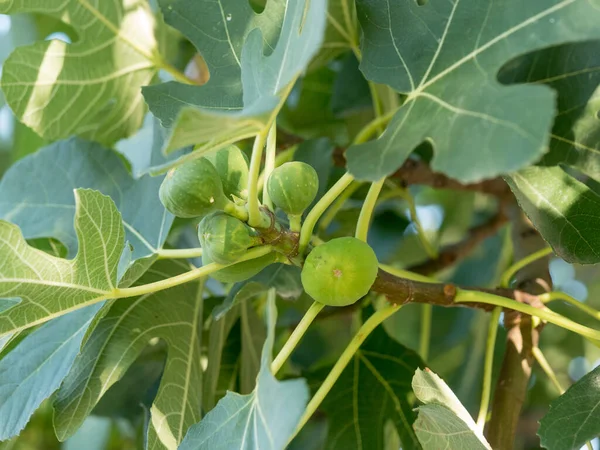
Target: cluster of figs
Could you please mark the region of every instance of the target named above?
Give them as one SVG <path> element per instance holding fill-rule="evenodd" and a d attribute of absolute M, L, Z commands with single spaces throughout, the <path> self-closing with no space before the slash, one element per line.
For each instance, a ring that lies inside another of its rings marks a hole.
<path fill-rule="evenodd" d="M 159 193 L 161 201 L 170 212 L 179 217 L 200 219 L 198 226 L 198 235 L 202 249 L 202 264 L 216 263 L 225 266 L 210 276 L 222 282 L 233 283 L 250 278 L 273 262 L 290 262 L 290 249 L 274 245 L 275 251 L 255 259 L 238 262 L 251 248 L 273 243 L 264 238 L 275 230 L 299 233 L 302 215 L 316 197 L 319 184 L 317 173 L 310 165 L 302 162 L 287 162 L 272 171 L 267 180 L 266 188 L 273 205 L 287 215 L 288 224 L 282 223 L 275 213 L 262 206 L 262 213 L 266 216 L 265 228 L 248 226 L 249 215 L 247 210 L 249 169 L 248 160 L 244 152 L 236 146 L 230 146 L 211 154 L 189 161 L 170 170 L 163 181 Z M 331 240 L 312 249 L 306 258 L 294 258 L 303 264 L 301 277 L 304 290 L 318 302 L 333 306 L 343 306 L 351 304 L 367 294 L 377 275 L 378 267 L 377 258 L 369 245 L 353 237 L 343 237 Z"/>

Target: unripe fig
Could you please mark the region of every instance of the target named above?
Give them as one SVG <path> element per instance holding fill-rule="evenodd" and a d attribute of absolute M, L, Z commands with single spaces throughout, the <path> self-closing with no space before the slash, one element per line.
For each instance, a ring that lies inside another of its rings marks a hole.
<path fill-rule="evenodd" d="M 301 275 L 302 284 L 306 292 L 316 301 L 329 306 L 346 306 L 354 303 L 368 293 L 377 276 L 378 270 L 378 262 L 375 254 L 371 247 L 365 242 L 353 237 L 344 237 L 334 239 L 313 249 L 306 259 Z"/>
<path fill-rule="evenodd" d="M 203 218 L 198 227 L 198 236 L 203 250 L 203 254 L 207 254 L 212 261 L 221 264 L 229 264 L 236 261 L 246 253 L 249 248 L 256 244 L 260 243 L 260 239 L 253 235 L 253 230 L 240 220 L 225 213 L 221 212 L 217 212 Z"/>
<path fill-rule="evenodd" d="M 275 205 L 289 215 L 298 216 L 302 214 L 310 205 L 315 198 L 318 190 L 319 181 L 316 171 L 308 164 L 301 162 L 288 162 L 273 170 L 269 177 L 267 184 L 267 188 L 269 196 Z"/>
<path fill-rule="evenodd" d="M 190 218 L 204 216 L 214 211 L 224 209 L 229 201 L 224 194 L 221 180 L 214 166 L 206 158 L 199 158 L 176 167 L 170 170 L 161 185 L 159 193 L 160 199 L 163 204 L 170 212 L 179 217 Z"/>
<path fill-rule="evenodd" d="M 205 158 L 211 162 L 220 176 L 223 186 L 223 190 L 227 198 L 231 199 L 232 195 L 242 199 L 247 199 L 247 190 L 249 170 L 248 164 L 248 160 L 244 152 L 234 145 L 232 145 L 205 156 Z"/>
<path fill-rule="evenodd" d="M 213 278 L 224 283 L 237 283 L 249 279 L 271 264 L 277 262 L 278 256 L 277 252 L 272 252 L 258 258 L 237 263 L 222 269 L 210 275 Z M 203 254 L 202 258 L 203 266 L 213 262 L 209 255 Z"/>

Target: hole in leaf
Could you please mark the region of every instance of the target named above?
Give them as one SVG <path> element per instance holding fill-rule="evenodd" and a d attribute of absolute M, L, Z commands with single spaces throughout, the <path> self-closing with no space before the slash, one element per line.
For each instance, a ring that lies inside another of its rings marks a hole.
<path fill-rule="evenodd" d="M 248 0 L 251 7 L 257 14 L 259 14 L 263 12 L 265 8 L 267 0 Z"/>

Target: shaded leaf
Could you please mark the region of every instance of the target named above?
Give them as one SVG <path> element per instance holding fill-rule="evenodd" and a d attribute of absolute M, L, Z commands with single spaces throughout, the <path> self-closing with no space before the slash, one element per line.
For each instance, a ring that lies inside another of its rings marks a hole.
<path fill-rule="evenodd" d="M 564 450 L 579 449 L 587 442 L 600 435 L 600 367 L 598 367 L 574 384 L 562 395 L 551 403 L 549 412 L 541 419 L 538 433 L 541 439 L 541 446 L 551 450 Z"/>
<path fill-rule="evenodd" d="M 585 184 L 577 179 L 583 177 L 579 174 L 562 170 L 558 165 L 572 167 L 597 180 L 600 176 L 600 123 L 598 116 L 600 105 L 598 86 L 600 79 L 600 41 L 586 43 L 566 45 L 523 57 L 508 65 L 502 75 L 504 81 L 517 81 L 533 83 L 546 83 L 558 92 L 558 113 L 551 136 L 550 150 L 537 167 L 524 169 L 506 178 L 522 208 L 545 239 L 560 257 L 570 262 L 595 263 L 600 261 L 600 257 L 596 250 L 597 235 L 596 228 L 600 218 L 600 193 L 591 183 Z"/>
<path fill-rule="evenodd" d="M 239 327 L 234 333 L 236 323 L 239 323 L 239 308 L 233 308 L 225 313 L 219 320 L 215 320 L 211 323 L 209 335 L 207 362 L 207 367 L 205 373 L 203 387 L 203 410 L 210 411 L 219 399 L 219 387 L 227 386 L 226 390 L 233 390 L 235 386 L 231 386 L 232 383 L 226 380 L 236 379 L 238 370 L 238 362 L 241 351 L 241 333 Z M 233 351 L 228 350 L 233 346 Z"/>
<path fill-rule="evenodd" d="M 529 85 L 505 86 L 498 83 L 496 76 L 503 64 L 520 54 L 562 43 L 600 38 L 600 11 L 598 0 L 537 0 L 528 2 L 526 8 L 519 0 L 508 0 L 500 3 L 489 0 L 461 0 L 457 1 L 431 0 L 422 6 L 413 0 L 390 1 L 386 7 L 376 0 L 359 0 L 357 4 L 359 18 L 363 31 L 361 69 L 367 78 L 375 82 L 388 84 L 398 91 L 407 95 L 407 99 L 391 121 L 385 133 L 377 140 L 349 148 L 347 153 L 349 170 L 359 179 L 377 180 L 394 172 L 420 143 L 428 139 L 436 150 L 431 165 L 433 170 L 442 172 L 463 182 L 471 182 L 515 171 L 539 159 L 546 152 L 554 111 L 554 95 L 547 87 Z"/>
<path fill-rule="evenodd" d="M 76 204 L 75 215 L 75 228 L 79 243 L 78 255 L 72 261 L 51 256 L 44 252 L 28 246 L 17 226 L 0 220 L 0 297 L 21 298 L 20 303 L 0 313 L 0 337 L 40 324 L 73 310 L 100 302 L 111 294 L 117 283 L 117 271 L 124 243 L 124 232 L 121 217 L 111 199 L 95 191 L 80 189 L 75 191 Z"/>
<path fill-rule="evenodd" d="M 279 95 L 306 67 L 311 58 L 320 46 L 325 26 L 325 0 L 313 0 L 309 3 L 304 0 L 270 0 L 261 14 L 256 14 L 248 3 L 229 0 L 220 2 L 184 0 L 161 0 L 166 22 L 178 29 L 194 44 L 203 57 L 210 72 L 210 80 L 204 86 L 194 86 L 173 82 L 144 88 L 144 95 L 151 110 L 172 133 L 166 144 L 166 150 L 173 150 L 194 144 L 208 143 L 208 148 L 215 149 L 231 141 L 251 136 L 265 126 L 266 115 L 279 103 Z M 208 29 L 212 31 L 210 35 L 202 31 Z M 196 18 L 193 24 L 188 17 Z"/>
<path fill-rule="evenodd" d="M 349 135 L 345 121 L 333 115 L 332 102 L 332 94 L 336 73 L 328 67 L 324 67 L 301 78 L 295 85 L 277 118 L 277 125 L 286 132 L 307 139 L 313 139 L 327 137 L 339 145 L 347 145 L 349 141 Z"/>
<path fill-rule="evenodd" d="M 78 41 L 72 44 L 59 40 L 44 41 L 16 49 L 3 65 L 1 86 L 7 101 L 19 119 L 46 139 L 57 140 L 75 134 L 108 144 L 133 133 L 141 124 L 146 110 L 139 87 L 150 83 L 157 70 L 158 50 L 158 37 L 155 31 L 160 25 L 145 0 L 107 2 L 103 1 L 57 0 L 1 0 L 0 13 L 12 14 L 36 12 L 52 16 L 74 27 L 78 35 Z"/>
<path fill-rule="evenodd" d="M 409 397 L 411 390 L 410 380 L 415 371 L 422 363 L 419 357 L 412 351 L 394 341 L 379 326 L 366 340 L 343 372 L 322 404 L 322 409 L 328 417 L 329 431 L 326 450 L 347 450 L 365 448 L 384 448 L 386 421 L 391 420 L 400 437 L 404 449 L 420 448 L 412 427 L 415 417 Z M 314 374 L 311 378 L 319 382 L 330 372 L 328 368 Z"/>
<path fill-rule="evenodd" d="M 156 252 L 163 245 L 174 217 L 161 204 L 158 195 L 161 179 L 146 176 L 138 180 L 134 180 L 117 154 L 97 144 L 74 138 L 51 145 L 21 160 L 11 167 L 0 183 L 0 217 L 18 225 L 26 238 L 51 237 L 58 239 L 67 247 L 71 257 L 77 252 L 77 241 L 73 224 L 75 209 L 73 189 L 80 188 L 95 189 L 111 197 L 121 212 L 126 239 L 133 248 L 132 260 L 148 256 Z"/>
<path fill-rule="evenodd" d="M 268 336 L 262 352 L 260 372 L 256 380 L 256 387 L 251 394 L 245 395 L 229 392 L 202 421 L 191 428 L 180 447 L 180 450 L 228 450 L 232 448 L 243 450 L 251 450 L 262 448 L 273 450 L 283 449 L 300 419 L 308 400 L 308 389 L 304 380 L 299 379 L 280 382 L 270 373 L 271 354 L 275 337 L 276 311 L 274 297 L 267 304 Z"/>
<path fill-rule="evenodd" d="M 587 264 L 600 262 L 600 237 L 597 231 L 600 226 L 600 196 L 586 185 L 568 174 L 560 166 L 546 167 L 534 166 L 520 171 L 506 178 L 521 207 L 545 239 L 552 247 L 555 253 L 566 261 Z"/>
<path fill-rule="evenodd" d="M 221 305 L 215 308 L 213 314 L 216 320 L 220 320 L 231 308 L 256 296 L 267 292 L 271 288 L 275 288 L 279 296 L 289 300 L 298 298 L 303 293 L 303 288 L 300 279 L 300 274 L 301 270 L 299 267 L 280 263 L 276 263 L 268 266 L 255 276 L 249 279 L 234 285 Z"/>
<path fill-rule="evenodd" d="M 427 369 L 425 370 L 417 369 L 412 382 L 412 386 L 416 396 L 424 405 L 417 407 L 418 417 L 414 425 L 415 432 L 420 442 L 425 449 L 432 448 L 446 448 L 450 450 L 469 450 L 474 449 L 491 450 L 491 448 L 467 411 L 449 387 L 434 373 Z"/>
<path fill-rule="evenodd" d="M 240 362 L 239 391 L 242 394 L 250 393 L 255 389 L 256 381 L 262 366 L 261 350 L 264 346 L 267 338 L 267 331 L 264 323 L 255 310 L 251 302 L 246 301 L 240 305 L 240 324 L 241 346 Z"/>
<path fill-rule="evenodd" d="M 75 362 L 72 370 L 65 380 L 54 405 L 56 411 L 54 423 L 59 439 L 63 440 L 73 434 L 83 422 L 100 398 L 131 366 L 151 340 L 157 338 L 165 341 L 168 347 L 168 354 L 159 389 L 150 411 L 151 420 L 148 429 L 148 448 L 176 449 L 189 427 L 200 419 L 202 369 L 200 363 L 200 330 L 202 314 L 202 290 L 199 282 L 181 285 L 161 292 L 115 302 L 103 319 L 99 322 Z M 168 261 L 158 261 L 140 280 L 140 284 L 152 283 L 185 272 L 187 264 Z"/>
<path fill-rule="evenodd" d="M 600 123 L 598 114 L 600 108 L 600 40 L 559 46 L 526 55 L 509 63 L 499 75 L 502 82 L 546 84 L 557 92 L 557 114 L 551 134 L 550 151 L 542 160 L 541 165 L 546 166 L 564 164 L 575 168 L 598 180 L 600 176 Z"/>
<path fill-rule="evenodd" d="M 0 429 L 0 440 L 5 440 L 19 434 L 40 404 L 56 390 L 69 370 L 78 351 L 86 330 L 101 305 L 93 305 L 59 318 L 44 325 L 23 339 L 18 346 L 0 361 Z"/>

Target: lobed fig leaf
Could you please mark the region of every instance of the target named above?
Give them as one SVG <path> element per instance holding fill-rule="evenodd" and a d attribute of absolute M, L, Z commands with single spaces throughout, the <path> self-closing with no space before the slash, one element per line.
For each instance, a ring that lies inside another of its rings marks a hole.
<path fill-rule="evenodd" d="M 253 230 L 240 220 L 220 211 L 207 216 L 200 222 L 198 230 L 198 236 L 203 250 L 203 254 L 208 254 L 212 261 L 221 264 L 229 264 L 234 262 L 244 255 L 250 247 L 260 242 L 260 238 L 253 236 Z"/>
<path fill-rule="evenodd" d="M 295 161 L 286 163 L 277 168 L 270 174 L 267 185 L 268 193 L 273 203 L 287 214 L 296 216 L 302 214 L 306 208 L 308 208 L 317 195 L 319 184 L 318 176 L 314 168 L 307 164 L 302 162 Z"/>
<path fill-rule="evenodd" d="M 368 293 L 377 276 L 378 270 L 378 262 L 375 253 L 367 243 L 353 237 L 343 237 L 334 239 L 317 247 L 308 254 L 301 274 L 301 278 L 304 289 L 315 301 L 331 306 L 346 306 L 354 303 Z"/>

